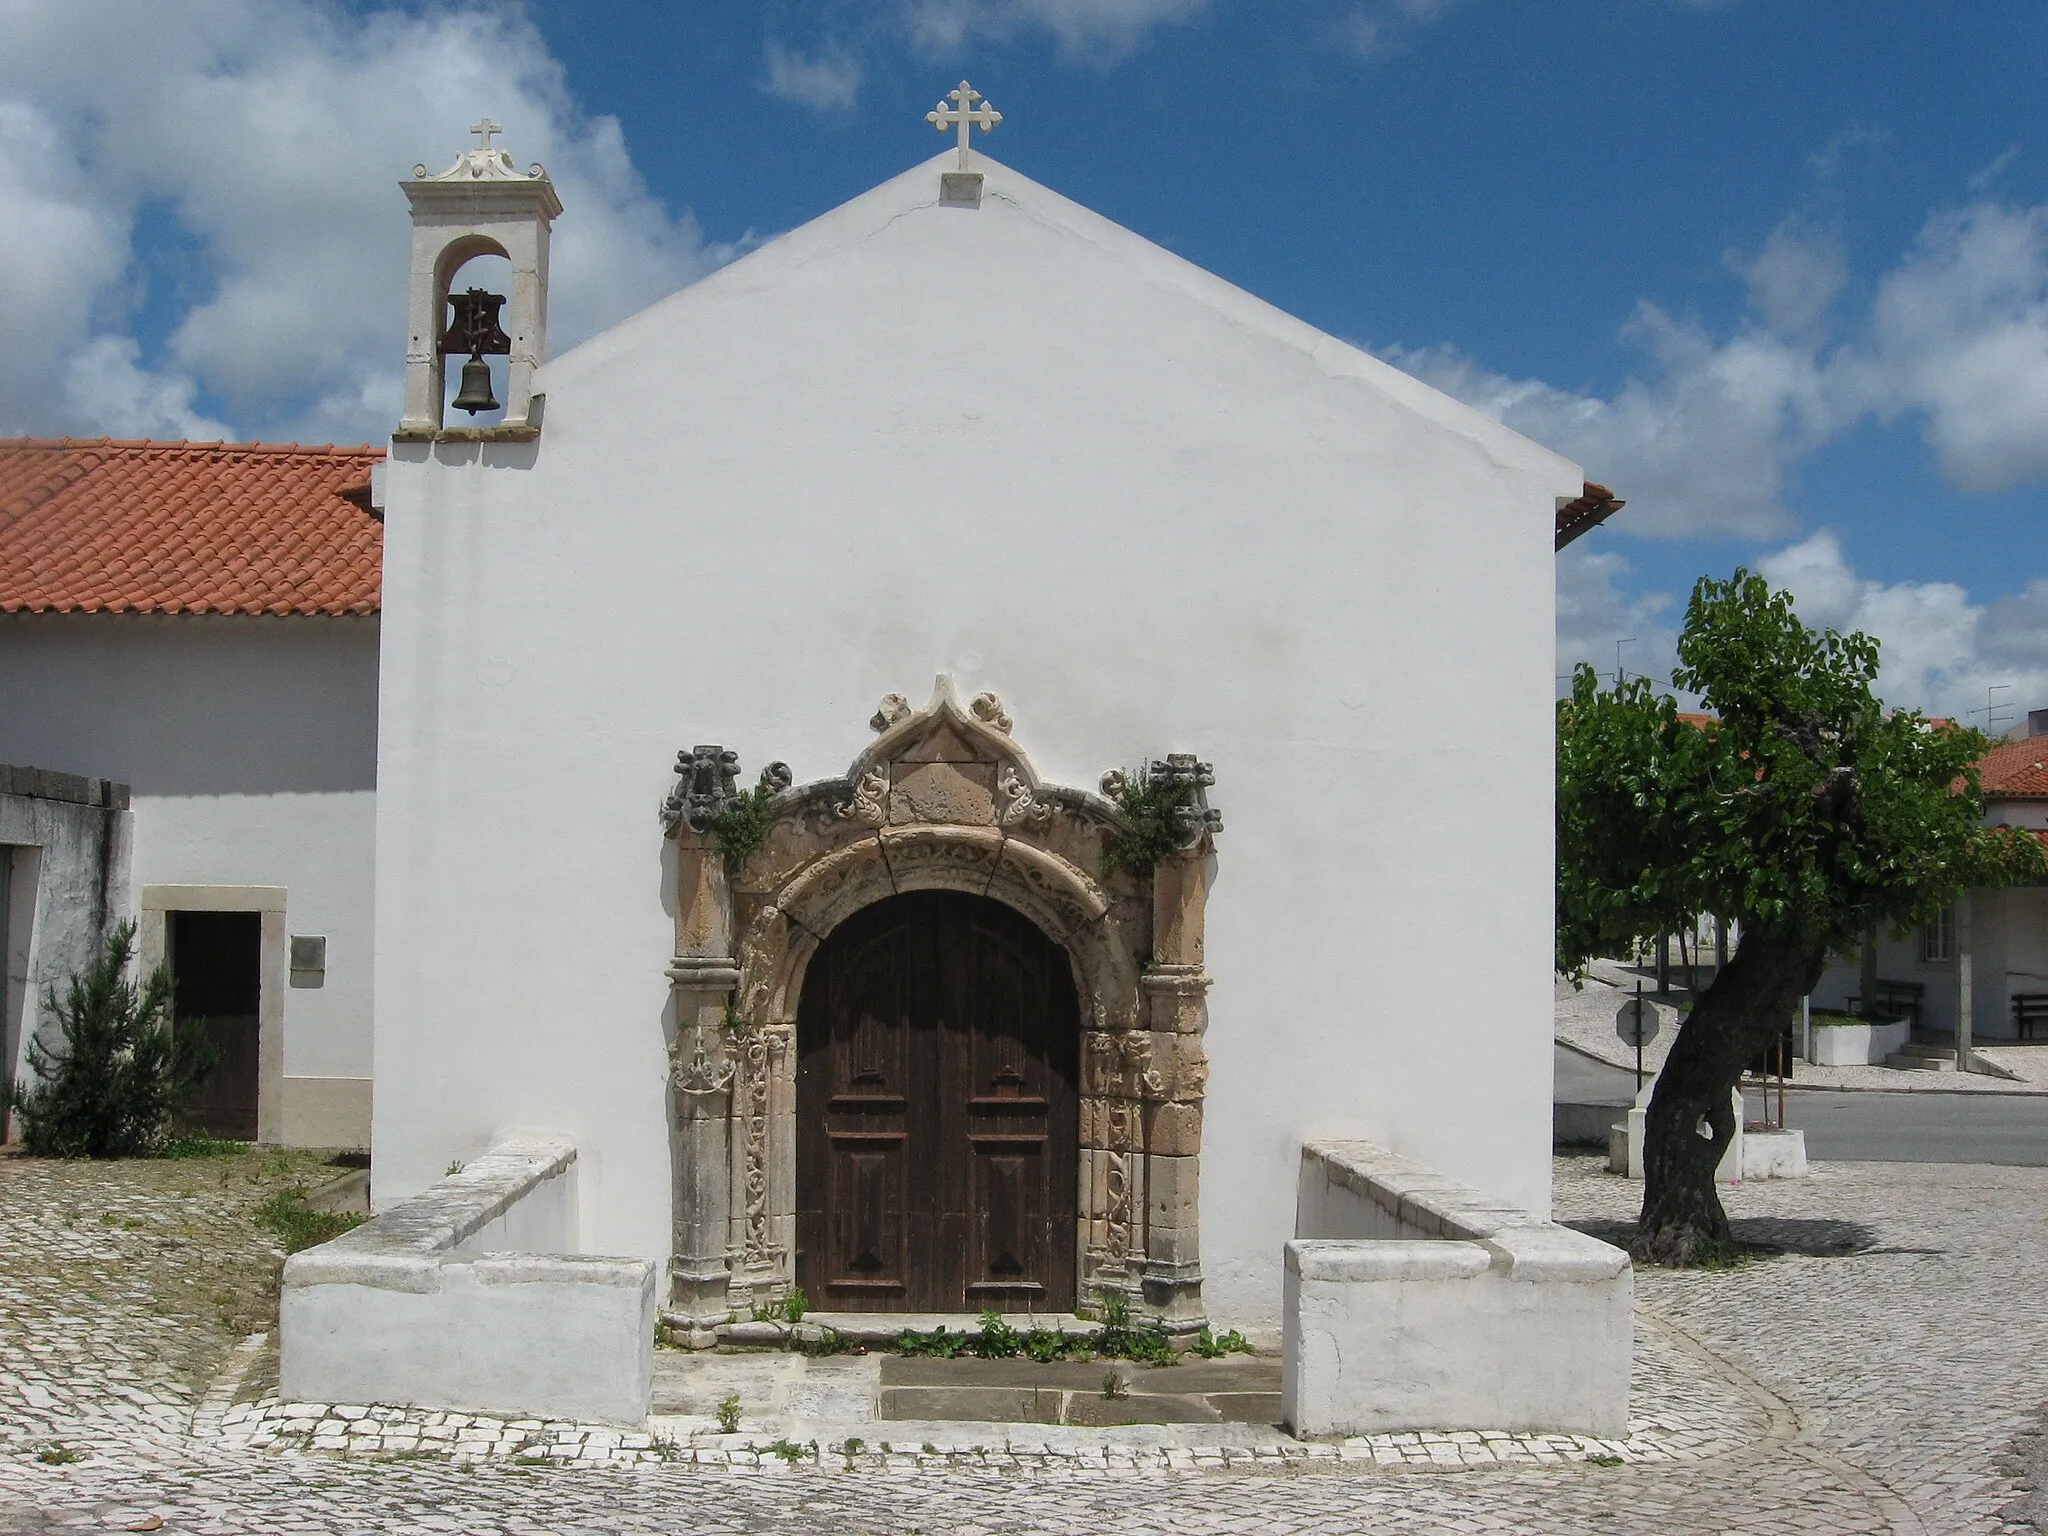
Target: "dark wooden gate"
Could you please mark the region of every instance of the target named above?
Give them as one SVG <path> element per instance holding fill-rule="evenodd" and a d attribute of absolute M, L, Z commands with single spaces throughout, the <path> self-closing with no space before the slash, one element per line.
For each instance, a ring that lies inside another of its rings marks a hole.
<path fill-rule="evenodd" d="M 952 892 L 920 892 L 891 898 L 858 912 L 830 933 L 809 966 L 798 1012 L 797 1279 L 815 1309 L 889 1311 L 1065 1311 L 1074 1306 L 1079 1033 L 1076 992 L 1066 953 L 1026 918 L 995 900 Z"/>

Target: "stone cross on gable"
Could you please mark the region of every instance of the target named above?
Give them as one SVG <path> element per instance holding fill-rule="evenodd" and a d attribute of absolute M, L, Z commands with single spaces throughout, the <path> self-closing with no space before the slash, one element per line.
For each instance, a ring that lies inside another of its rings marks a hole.
<path fill-rule="evenodd" d="M 469 127 L 469 131 L 479 137 L 479 150 L 490 151 L 492 136 L 502 131 L 502 127 L 486 117 Z"/>
<path fill-rule="evenodd" d="M 1002 114 L 986 103 L 986 99 L 963 80 L 926 118 L 942 134 L 949 128 L 958 127 L 959 169 L 969 169 L 971 127 L 980 126 L 985 133 L 1002 121 Z M 975 102 L 984 103 L 977 110 Z M 947 100 L 954 104 L 950 109 Z"/>

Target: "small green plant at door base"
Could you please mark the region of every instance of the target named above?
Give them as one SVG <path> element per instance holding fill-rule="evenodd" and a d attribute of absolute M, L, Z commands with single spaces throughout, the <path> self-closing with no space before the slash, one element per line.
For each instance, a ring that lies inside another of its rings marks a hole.
<path fill-rule="evenodd" d="M 1205 1324 L 1190 1344 L 1191 1352 L 1205 1359 L 1219 1359 L 1231 1353 L 1252 1353 L 1251 1347 L 1239 1330 L 1231 1329 L 1220 1335 L 1214 1334 L 1209 1326 Z"/>
<path fill-rule="evenodd" d="M 737 1394 L 732 1394 L 720 1402 L 716 1411 L 716 1419 L 721 1433 L 734 1434 L 738 1432 L 741 1420 L 741 1403 Z"/>
<path fill-rule="evenodd" d="M 800 1287 L 792 1286 L 781 1302 L 781 1313 L 783 1320 L 792 1325 L 800 1323 L 808 1310 L 808 1298 Z"/>
<path fill-rule="evenodd" d="M 993 1359 L 1016 1357 L 1022 1350 L 1022 1339 L 1015 1329 L 1006 1323 L 1000 1314 L 991 1309 L 980 1314 L 980 1330 L 974 1353 L 982 1358 Z"/>

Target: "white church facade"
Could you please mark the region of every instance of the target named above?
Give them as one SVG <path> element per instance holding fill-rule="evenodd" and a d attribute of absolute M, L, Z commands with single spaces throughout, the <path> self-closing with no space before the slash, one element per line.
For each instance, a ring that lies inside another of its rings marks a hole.
<path fill-rule="evenodd" d="M 284 1390 L 368 1392 L 362 1332 L 443 1338 L 510 1325 L 511 1295 L 472 1265 L 513 1263 L 588 1326 L 563 1358 L 633 1335 L 638 1307 L 694 1340 L 797 1287 L 816 1314 L 1090 1313 L 1112 1292 L 1171 1327 L 1278 1327 L 1345 1266 L 1297 1240 L 1420 1238 L 1481 1255 L 1456 1273 L 1537 1274 L 1487 1235 L 1506 1222 L 1574 1253 L 1597 1347 L 1575 1334 L 1584 1422 L 1612 1426 L 1626 1395 L 1626 1261 L 1550 1225 L 1552 555 L 1559 526 L 1613 505 L 1561 457 L 988 159 L 947 154 L 864 194 L 562 356 L 545 356 L 548 236 L 560 206 L 544 175 L 487 146 L 407 185 L 416 225 L 408 406 L 376 489 L 386 528 L 377 804 L 375 1222 L 287 1271 Z M 445 412 L 447 362 L 505 353 L 503 417 L 467 426 Z M 459 269 L 478 253 L 510 259 L 513 291 L 472 327 Z M 632 1417 L 593 1380 L 555 1399 Z M 1539 1286 L 1503 1289 L 1514 1335 Z M 378 1301 L 394 1264 L 425 1277 Z M 450 1377 L 426 1395 L 490 1397 Z"/>

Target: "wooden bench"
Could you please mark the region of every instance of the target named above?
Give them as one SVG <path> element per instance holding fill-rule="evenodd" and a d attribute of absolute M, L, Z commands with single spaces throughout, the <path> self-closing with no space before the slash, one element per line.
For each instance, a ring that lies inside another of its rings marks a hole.
<path fill-rule="evenodd" d="M 2048 993 L 2022 993 L 2012 995 L 2011 1002 L 2016 1038 L 2023 1040 L 2030 1039 L 2034 1029 L 2048 1023 Z"/>
<path fill-rule="evenodd" d="M 1875 1012 L 1881 1016 L 1906 1019 L 1917 1027 L 1926 989 L 1925 983 L 1884 979 L 1880 978 L 1875 983 Z M 1861 996 L 1852 996 L 1847 1001 L 1851 1012 L 1861 1012 Z"/>

